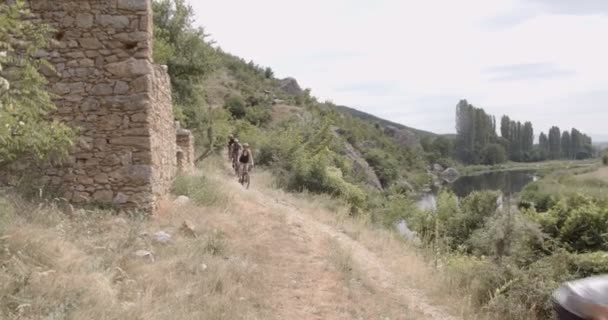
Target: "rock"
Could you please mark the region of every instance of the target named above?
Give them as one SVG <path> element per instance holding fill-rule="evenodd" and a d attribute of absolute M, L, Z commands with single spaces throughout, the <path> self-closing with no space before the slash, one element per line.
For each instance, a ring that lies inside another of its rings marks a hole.
<path fill-rule="evenodd" d="M 188 221 L 184 221 L 179 229 L 181 233 L 188 237 L 192 238 L 196 238 L 197 237 L 194 226 L 189 222 Z"/>
<path fill-rule="evenodd" d="M 91 94 L 93 95 L 104 96 L 111 95 L 113 92 L 113 88 L 111 84 L 103 83 L 94 86 L 91 90 Z"/>
<path fill-rule="evenodd" d="M 80 28 L 90 28 L 93 24 L 93 16 L 90 14 L 78 14 L 76 17 L 76 26 Z"/>
<path fill-rule="evenodd" d="M 120 192 L 114 197 L 113 202 L 113 203 L 118 205 L 122 205 L 128 202 L 129 198 L 130 197 L 121 192 Z"/>
<path fill-rule="evenodd" d="M 121 29 L 127 27 L 129 24 L 129 20 L 126 16 L 106 15 L 100 15 L 95 19 L 97 19 L 97 23 L 105 27 L 109 26 L 115 29 Z"/>
<path fill-rule="evenodd" d="M 103 47 L 102 43 L 96 38 L 83 38 L 79 40 L 80 45 L 84 48 L 87 49 L 99 49 Z"/>
<path fill-rule="evenodd" d="M 289 77 L 278 81 L 280 82 L 277 84 L 279 85 L 279 89 L 288 94 L 293 95 L 298 95 L 302 93 L 302 90 L 298 83 L 296 79 Z"/>
<path fill-rule="evenodd" d="M 440 164 L 434 163 L 432 167 L 434 171 L 438 172 L 442 172 L 446 169 L 444 168 Z"/>
<path fill-rule="evenodd" d="M 144 150 L 150 150 L 150 139 L 147 137 L 140 137 L 134 136 L 128 137 L 130 136 L 127 136 L 123 137 L 110 139 L 110 144 L 114 145 L 123 146 L 128 146 L 140 148 Z"/>
<path fill-rule="evenodd" d="M 93 199 L 100 202 L 104 203 L 108 203 L 112 202 L 113 198 L 113 192 L 110 190 L 98 190 L 100 191 L 96 191 L 93 195 Z"/>
<path fill-rule="evenodd" d="M 460 177 L 460 173 L 454 168 L 449 167 L 440 174 L 441 178 L 450 183 L 454 182 L 455 181 Z"/>
<path fill-rule="evenodd" d="M 105 68 L 109 72 L 116 76 L 123 78 L 129 78 L 135 76 L 147 75 L 152 73 L 152 66 L 147 60 L 130 58 L 130 59 L 124 61 L 111 63 L 107 64 Z"/>
<path fill-rule="evenodd" d="M 157 242 L 162 243 L 166 243 L 170 242 L 171 238 L 171 235 L 163 231 L 158 231 L 153 235 L 153 239 Z"/>
<path fill-rule="evenodd" d="M 129 86 L 126 82 L 122 81 L 117 81 L 114 88 L 114 94 L 124 94 L 128 92 L 129 90 Z"/>
<path fill-rule="evenodd" d="M 118 0 L 118 4 L 117 5 L 118 9 L 129 10 L 143 11 L 147 9 L 148 7 L 148 1 L 146 0 Z"/>
<path fill-rule="evenodd" d="M 173 202 L 174 204 L 178 206 L 182 206 L 187 204 L 190 202 L 190 198 L 186 196 L 182 195 L 179 195 Z"/>
<path fill-rule="evenodd" d="M 152 252 L 147 250 L 139 250 L 135 252 L 135 256 L 142 258 L 150 259 L 151 262 L 154 262 L 154 257 Z"/>

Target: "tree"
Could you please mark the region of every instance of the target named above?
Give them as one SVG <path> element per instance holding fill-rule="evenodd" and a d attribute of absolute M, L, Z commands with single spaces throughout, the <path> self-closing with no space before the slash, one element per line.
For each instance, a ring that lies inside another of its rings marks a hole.
<path fill-rule="evenodd" d="M 548 141 L 549 145 L 549 154 L 551 159 L 557 159 L 561 157 L 561 133 L 559 128 L 555 126 L 553 126 L 549 131 Z"/>
<path fill-rule="evenodd" d="M 458 151 L 457 156 L 464 162 L 474 164 L 480 163 L 484 160 L 482 153 L 485 147 L 491 142 L 496 141 L 496 123 L 495 118 L 485 113 L 483 109 L 474 107 L 465 100 L 461 100 L 456 107 L 456 128 L 457 132 L 456 147 Z"/>
<path fill-rule="evenodd" d="M 506 139 L 509 140 L 511 136 L 510 133 L 511 125 L 511 121 L 509 117 L 505 115 L 503 115 L 501 119 L 501 136 Z"/>
<path fill-rule="evenodd" d="M 4 167 L 16 161 L 27 159 L 42 161 L 60 159 L 68 154 L 74 134 L 70 128 L 63 124 L 48 119 L 48 115 L 56 109 L 50 95 L 46 90 L 47 80 L 37 71 L 42 67 L 53 69 L 45 60 L 35 58 L 34 54 L 40 49 L 45 48 L 48 43 L 50 29 L 46 26 L 34 23 L 26 18 L 29 13 L 21 1 L 11 5 L 0 4 L 0 167 Z"/>
<path fill-rule="evenodd" d="M 266 79 L 270 79 L 273 78 L 274 74 L 274 73 L 270 67 L 267 67 L 264 72 L 264 75 Z"/>
<path fill-rule="evenodd" d="M 549 154 L 549 141 L 547 135 L 543 132 L 542 131 L 539 137 L 539 147 L 540 159 L 538 160 L 545 160 L 548 158 Z"/>
<path fill-rule="evenodd" d="M 534 142 L 534 132 L 532 123 L 528 121 L 524 123 L 524 125 L 522 135 L 522 146 L 523 152 L 527 155 L 533 150 Z"/>
<path fill-rule="evenodd" d="M 561 143 L 562 157 L 565 158 L 570 159 L 572 155 L 571 152 L 571 142 L 570 133 L 567 131 L 562 132 Z"/>
<path fill-rule="evenodd" d="M 493 165 L 506 162 L 507 158 L 506 152 L 502 145 L 495 143 L 486 146 L 483 151 L 484 157 L 484 164 Z"/>
<path fill-rule="evenodd" d="M 194 26 L 194 10 L 183 0 L 154 0 L 153 4 L 154 14 L 154 60 L 158 63 L 167 65 L 172 87 L 173 102 L 176 110 L 182 110 L 184 123 L 189 127 L 205 131 L 200 128 L 203 116 L 201 107 L 205 105 L 205 100 L 200 86 L 204 77 L 213 71 L 217 63 L 217 54 L 203 28 Z"/>

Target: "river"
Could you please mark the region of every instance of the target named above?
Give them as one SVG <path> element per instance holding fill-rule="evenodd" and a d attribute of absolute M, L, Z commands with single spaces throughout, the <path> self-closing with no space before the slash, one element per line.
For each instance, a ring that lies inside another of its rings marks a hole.
<path fill-rule="evenodd" d="M 474 191 L 491 190 L 501 191 L 505 195 L 512 196 L 518 193 L 529 183 L 536 180 L 536 171 L 532 170 L 519 170 L 515 171 L 500 171 L 490 172 L 469 176 L 462 176 L 452 183 L 446 186 L 460 197 L 465 197 Z M 436 206 L 436 193 L 426 193 L 421 195 L 417 203 L 419 208 L 427 210 L 433 210 Z"/>

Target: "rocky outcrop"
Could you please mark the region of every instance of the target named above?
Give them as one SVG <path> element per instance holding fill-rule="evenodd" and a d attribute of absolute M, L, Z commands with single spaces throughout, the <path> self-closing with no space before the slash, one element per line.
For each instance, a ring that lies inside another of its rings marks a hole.
<path fill-rule="evenodd" d="M 419 143 L 418 139 L 414 133 L 406 129 L 401 129 L 396 127 L 390 126 L 386 126 L 384 129 L 385 134 L 391 137 L 399 144 L 403 146 L 410 147 L 418 145 Z"/>
<path fill-rule="evenodd" d="M 278 86 L 280 90 L 287 94 L 292 95 L 300 95 L 302 92 L 302 90 L 298 83 L 296 79 L 289 77 L 288 78 L 282 79 L 278 81 Z"/>
<path fill-rule="evenodd" d="M 447 168 L 447 169 L 442 172 L 441 171 L 440 177 L 444 180 L 449 183 L 451 183 L 457 180 L 460 176 L 460 174 L 458 170 L 454 168 Z"/>
<path fill-rule="evenodd" d="M 381 190 L 383 187 L 379 179 L 374 170 L 365 159 L 357 149 L 351 144 L 345 140 L 344 145 L 345 156 L 353 163 L 353 169 L 358 173 L 362 174 L 366 179 L 366 183 L 374 188 Z M 333 128 L 334 135 L 339 136 L 340 128 Z"/>

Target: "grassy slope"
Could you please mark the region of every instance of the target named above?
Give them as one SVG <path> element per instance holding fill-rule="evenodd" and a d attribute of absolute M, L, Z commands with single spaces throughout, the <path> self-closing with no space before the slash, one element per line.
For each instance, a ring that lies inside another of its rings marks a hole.
<path fill-rule="evenodd" d="M 246 192 L 227 176 L 228 170 L 212 166 L 204 169 L 206 179 L 199 176 L 179 180 L 177 186 L 201 204 L 179 205 L 167 204 L 162 213 L 153 219 L 111 215 L 107 212 L 78 210 L 66 215 L 52 203 L 43 206 L 16 201 L 11 214 L 4 204 L 0 238 L 0 319 L 11 319 L 171 319 L 381 319 L 454 319 L 436 305 L 451 306 L 462 305 L 463 300 L 455 299 L 417 251 L 400 240 L 387 230 L 374 228 L 367 221 L 348 218 L 346 209 L 329 197 L 295 196 L 269 187 L 270 175 L 254 172 L 253 189 Z M 171 242 L 164 244 L 156 242 L 153 235 L 160 230 L 171 233 Z M 180 231 L 183 220 L 195 226 L 196 238 Z M 475 317 L 466 306 L 450 310 L 467 318 Z M 153 252 L 153 259 L 134 256 L 139 249 Z"/>

